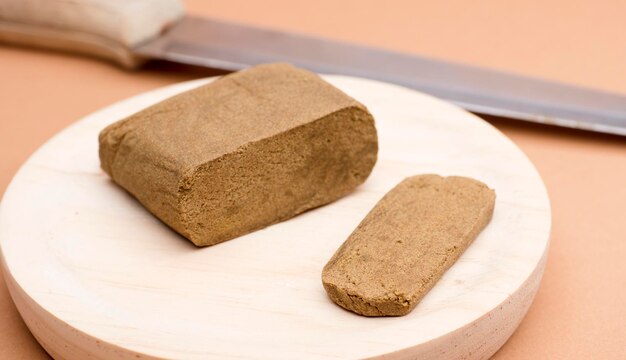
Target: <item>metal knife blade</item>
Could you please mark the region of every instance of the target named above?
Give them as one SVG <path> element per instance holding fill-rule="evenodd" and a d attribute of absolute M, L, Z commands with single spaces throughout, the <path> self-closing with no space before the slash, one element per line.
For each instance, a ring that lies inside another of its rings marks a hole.
<path fill-rule="evenodd" d="M 321 73 L 349 75 L 384 81 L 412 88 L 452 102 L 472 112 L 626 136 L 626 96 L 587 89 L 412 55 L 303 35 L 253 27 L 210 19 L 188 16 L 160 37 L 136 49 L 136 53 L 148 57 L 232 71 L 267 62 L 286 62 Z"/>

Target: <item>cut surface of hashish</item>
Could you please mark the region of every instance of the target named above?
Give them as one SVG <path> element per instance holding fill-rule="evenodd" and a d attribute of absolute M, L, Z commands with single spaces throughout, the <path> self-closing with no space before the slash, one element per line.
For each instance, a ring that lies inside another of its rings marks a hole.
<path fill-rule="evenodd" d="M 335 303 L 346 309 L 365 316 L 399 316 L 408 314 L 454 263 L 488 223 L 492 216 L 495 200 L 495 192 L 479 181 L 464 177 L 441 177 L 437 175 L 420 175 L 407 178 L 386 194 L 369 213 L 327 263 L 322 274 L 323 285 L 329 296 Z"/>
<path fill-rule="evenodd" d="M 376 162 L 378 145 L 374 119 L 364 106 L 313 73 L 285 64 L 262 65 L 225 76 L 211 83 L 175 96 L 143 110 L 104 129 L 99 137 L 101 167 L 118 184 L 139 200 L 150 212 L 198 246 L 213 245 L 290 218 L 309 209 L 329 203 L 349 193 L 367 178 Z"/>

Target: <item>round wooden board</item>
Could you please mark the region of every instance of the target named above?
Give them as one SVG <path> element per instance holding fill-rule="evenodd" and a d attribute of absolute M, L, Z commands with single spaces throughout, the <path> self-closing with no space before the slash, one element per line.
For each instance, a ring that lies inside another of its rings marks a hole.
<path fill-rule="evenodd" d="M 0 208 L 0 238 L 6 282 L 24 321 L 45 349 L 57 359 L 214 358 L 328 359 L 382 357 L 393 359 L 487 359 L 508 339 L 525 314 L 537 290 L 545 264 L 551 221 L 549 201 L 540 176 L 527 158 L 510 140 L 484 121 L 456 107 L 423 94 L 388 84 L 350 77 L 330 76 L 326 79 L 365 104 L 376 118 L 380 144 L 379 160 L 367 182 L 345 198 L 282 223 L 212 247 L 198 249 L 165 226 L 114 183 L 99 169 L 97 136 L 102 127 L 158 101 L 211 80 L 199 80 L 166 87 L 125 100 L 86 117 L 48 141 L 22 167 L 6 192 Z M 469 176 L 483 181 L 497 192 L 494 219 L 409 316 L 392 318 L 365 318 L 341 309 L 328 299 L 321 283 L 321 268 L 376 202 L 405 176 L 426 173 Z"/>

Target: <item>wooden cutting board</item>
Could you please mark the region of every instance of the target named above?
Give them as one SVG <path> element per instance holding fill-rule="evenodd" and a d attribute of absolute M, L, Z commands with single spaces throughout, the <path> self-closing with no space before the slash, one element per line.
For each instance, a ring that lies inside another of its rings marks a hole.
<path fill-rule="evenodd" d="M 490 357 L 512 334 L 533 300 L 545 266 L 551 221 L 549 201 L 541 178 L 526 156 L 507 138 L 483 120 L 452 105 L 406 88 L 357 78 L 330 76 L 326 79 L 365 104 L 376 118 L 380 144 L 379 160 L 367 182 L 345 198 L 282 223 L 212 247 L 198 249 L 157 220 L 125 192 L 115 185 L 99 168 L 97 137 L 103 127 L 151 104 L 211 80 L 200 80 L 175 85 L 139 95 L 91 114 L 51 139 L 28 160 L 12 181 L 0 205 L 0 243 L 7 286 L 25 322 L 43 347 L 56 359 L 114 358 L 119 359 L 154 358 L 198 359 L 215 358 L 327 359 L 381 357 L 392 359 L 484 359 Z M 365 318 L 341 309 L 328 299 L 321 284 L 321 270 L 328 259 L 379 199 L 404 177 L 424 173 L 470 176 L 484 182 L 496 191 L 497 198 L 493 221 L 409 316 L 392 318 Z"/>

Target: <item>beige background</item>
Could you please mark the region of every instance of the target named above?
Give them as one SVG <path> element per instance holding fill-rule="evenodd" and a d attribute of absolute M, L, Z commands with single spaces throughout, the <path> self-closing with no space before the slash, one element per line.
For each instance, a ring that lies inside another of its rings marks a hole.
<path fill-rule="evenodd" d="M 567 82 L 626 94 L 626 1 L 428 1 L 320 1 L 300 2 L 283 0 L 245 1 L 222 0 L 204 1 L 186 1 L 190 13 L 283 29 L 304 32 Z M 554 221 L 549 259 L 543 283 L 527 317 L 510 340 L 494 358 L 499 359 L 626 359 L 626 241 L 626 138 L 547 127 L 500 119 L 488 119 L 515 141 L 537 166 L 545 181 L 552 201 Z M 49 137 L 77 119 L 113 102 L 144 91 L 175 82 L 211 75 L 208 71 L 155 63 L 140 72 L 128 72 L 97 60 L 20 48 L 0 47 L 0 194 L 4 190 L 21 163 Z M 47 357 L 21 321 L 2 282 L 0 286 L 0 359 L 36 359 Z"/>

